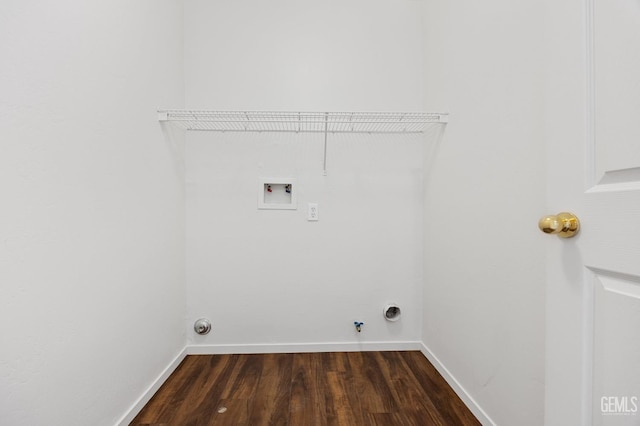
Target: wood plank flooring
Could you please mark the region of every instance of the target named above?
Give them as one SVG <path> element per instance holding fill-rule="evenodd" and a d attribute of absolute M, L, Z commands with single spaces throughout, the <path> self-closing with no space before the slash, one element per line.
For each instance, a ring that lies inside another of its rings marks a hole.
<path fill-rule="evenodd" d="M 130 426 L 272 425 L 309 426 L 316 425 L 398 425 L 403 426 L 448 425 L 476 425 L 480 424 L 427 359 L 418 351 L 401 352 L 368 352 L 220 355 L 193 355 L 185 359 L 133 421 Z"/>

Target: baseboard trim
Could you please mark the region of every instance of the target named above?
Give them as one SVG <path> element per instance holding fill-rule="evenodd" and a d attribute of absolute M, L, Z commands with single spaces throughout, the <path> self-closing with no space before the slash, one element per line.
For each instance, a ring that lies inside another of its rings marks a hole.
<path fill-rule="evenodd" d="M 444 365 L 422 341 L 420 344 L 420 350 L 425 357 L 429 360 L 464 403 L 480 422 L 483 426 L 495 426 L 495 422 L 489 417 L 475 400 L 471 396 Z"/>
<path fill-rule="evenodd" d="M 119 426 L 127 426 L 132 422 L 135 417 L 149 401 L 167 379 L 184 359 L 187 355 L 186 347 L 181 350 L 181 351 L 162 372 L 137 401 L 133 405 L 127 412 L 116 424 Z"/>
<path fill-rule="evenodd" d="M 390 341 L 388 342 L 364 342 L 350 343 L 346 342 L 322 343 L 282 344 L 249 344 L 227 345 L 188 345 L 185 349 L 188 355 L 231 354 L 272 353 L 294 353 L 317 352 L 346 352 L 369 351 L 421 350 L 421 342 L 415 341 Z"/>

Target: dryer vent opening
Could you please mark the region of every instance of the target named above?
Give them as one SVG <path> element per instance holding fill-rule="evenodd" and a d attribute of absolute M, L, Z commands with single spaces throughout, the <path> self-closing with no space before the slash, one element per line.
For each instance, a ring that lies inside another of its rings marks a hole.
<path fill-rule="evenodd" d="M 395 321 L 399 320 L 401 315 L 401 311 L 400 307 L 395 304 L 390 304 L 385 307 L 383 311 L 383 314 L 386 320 L 391 321 Z"/>

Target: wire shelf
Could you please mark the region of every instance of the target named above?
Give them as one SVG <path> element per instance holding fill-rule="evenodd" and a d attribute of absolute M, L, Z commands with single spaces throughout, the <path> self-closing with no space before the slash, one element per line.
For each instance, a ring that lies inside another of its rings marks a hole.
<path fill-rule="evenodd" d="M 264 111 L 217 111 L 195 110 L 159 110 L 159 120 L 172 122 L 187 130 L 196 131 L 241 132 L 280 132 L 313 133 L 381 133 L 395 134 L 400 133 L 423 133 L 430 123 L 447 123 L 449 114 L 443 113 L 409 112 L 286 112 Z"/>

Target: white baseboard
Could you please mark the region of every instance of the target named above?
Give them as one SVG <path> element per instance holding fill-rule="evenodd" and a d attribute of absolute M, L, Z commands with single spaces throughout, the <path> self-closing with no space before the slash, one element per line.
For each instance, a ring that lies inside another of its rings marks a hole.
<path fill-rule="evenodd" d="M 189 345 L 184 349 L 188 355 L 223 354 L 277 353 L 332 352 L 380 351 L 421 350 L 421 343 L 417 341 L 391 341 L 389 342 L 364 342 L 350 343 L 346 342 L 324 343 L 267 344 L 208 345 Z"/>
<path fill-rule="evenodd" d="M 485 413 L 479 405 L 469 394 L 442 363 L 429 349 L 424 343 L 420 343 L 420 350 L 423 354 L 439 372 L 463 402 L 476 417 L 483 426 L 495 426 L 495 424 L 491 418 Z"/>
<path fill-rule="evenodd" d="M 149 401 L 167 379 L 184 359 L 187 354 L 185 347 L 164 370 L 127 412 L 116 424 L 119 426 L 127 426 Z"/>

